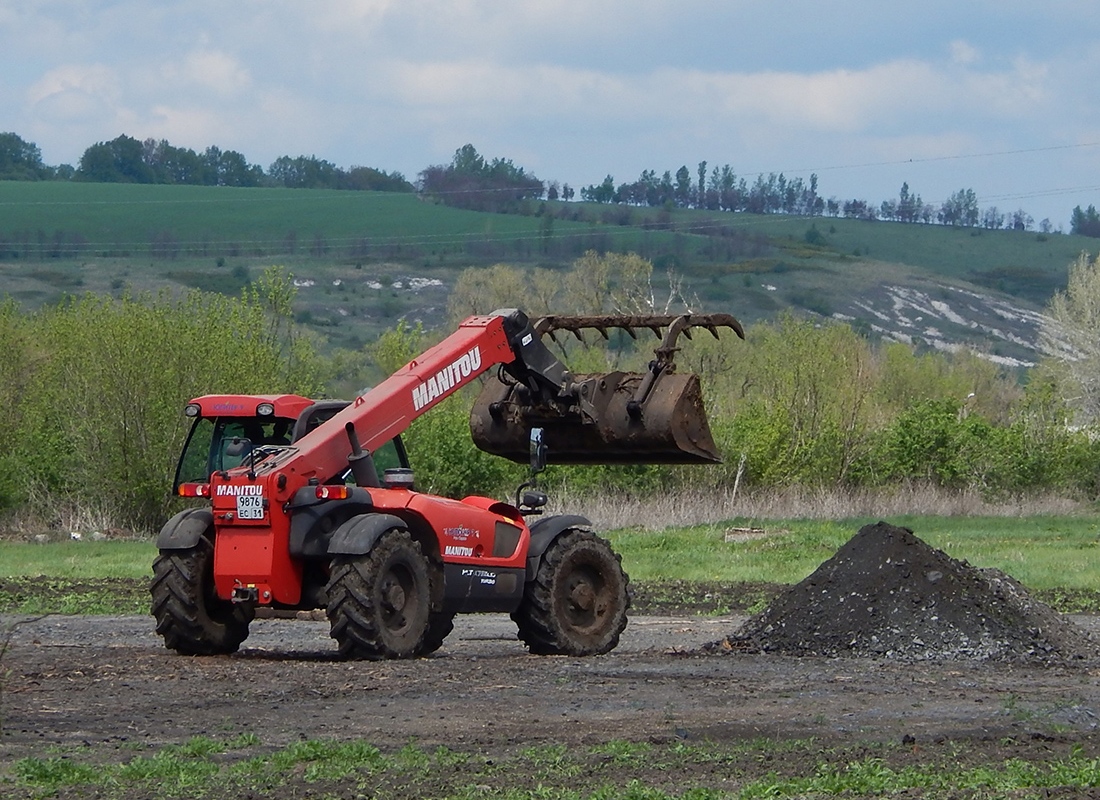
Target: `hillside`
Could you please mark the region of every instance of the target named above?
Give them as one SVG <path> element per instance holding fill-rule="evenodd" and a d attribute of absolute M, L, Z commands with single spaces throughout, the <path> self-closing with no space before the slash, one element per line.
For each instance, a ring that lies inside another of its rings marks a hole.
<path fill-rule="evenodd" d="M 834 219 L 657 210 L 573 203 L 532 205 L 528 216 L 465 211 L 425 202 L 411 195 L 368 192 L 110 184 L 0 182 L 0 273 L 5 293 L 29 309 L 59 300 L 65 293 L 138 291 L 185 286 L 234 293 L 268 264 L 283 264 L 298 278 L 298 320 L 324 334 L 334 345 L 358 347 L 401 318 L 422 319 L 428 328 L 442 326 L 448 292 L 459 272 L 468 266 L 501 263 L 564 269 L 587 248 L 633 250 L 655 262 L 658 282 L 673 268 L 704 310 L 731 312 L 747 322 L 766 319 L 785 309 L 846 320 L 871 334 L 943 348 L 968 345 L 1005 364 L 1030 364 L 1038 355 L 1037 328 L 1044 303 L 1065 282 L 1068 265 L 1083 251 L 1100 249 L 1098 240 L 1075 236 Z"/>

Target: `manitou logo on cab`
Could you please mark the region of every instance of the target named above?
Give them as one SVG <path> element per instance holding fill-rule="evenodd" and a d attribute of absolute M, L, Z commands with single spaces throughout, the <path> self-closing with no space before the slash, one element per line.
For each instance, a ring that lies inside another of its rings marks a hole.
<path fill-rule="evenodd" d="M 216 496 L 260 496 L 264 493 L 262 485 L 255 484 L 253 485 L 217 485 L 216 492 Z"/>
<path fill-rule="evenodd" d="M 462 546 L 447 545 L 445 548 L 445 555 L 452 556 L 463 556 L 470 557 L 474 555 L 474 549 L 470 547 Z"/>
<path fill-rule="evenodd" d="M 469 377 L 481 368 L 482 358 L 479 347 L 476 346 L 441 370 L 434 376 L 416 386 L 412 390 L 412 395 L 414 410 L 420 410 L 433 400 L 440 397 L 455 387 L 460 381 Z"/>

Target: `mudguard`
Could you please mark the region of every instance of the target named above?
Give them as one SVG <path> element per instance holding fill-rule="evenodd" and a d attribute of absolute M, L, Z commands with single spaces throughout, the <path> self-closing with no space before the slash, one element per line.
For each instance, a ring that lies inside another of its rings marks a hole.
<path fill-rule="evenodd" d="M 358 487 L 350 487 L 349 497 L 344 500 L 321 501 L 316 499 L 316 486 L 307 486 L 297 491 L 285 510 L 292 514 L 288 546 L 291 555 L 296 558 L 327 558 L 330 538 L 341 525 L 336 522 L 349 520 L 355 515 L 369 513 L 372 508 L 372 498 L 366 490 Z M 335 518 L 333 524 L 323 525 L 327 517 Z"/>
<path fill-rule="evenodd" d="M 363 555 L 369 552 L 381 535 L 387 531 L 396 528 L 404 530 L 408 528 L 403 521 L 394 515 L 377 513 L 370 513 L 353 517 L 342 524 L 333 532 L 328 548 L 329 555 Z"/>
<path fill-rule="evenodd" d="M 190 508 L 179 512 L 167 521 L 161 529 L 157 537 L 156 545 L 159 550 L 185 550 L 195 547 L 206 532 L 213 529 L 213 512 L 207 508 Z"/>
<path fill-rule="evenodd" d="M 530 526 L 530 543 L 527 556 L 526 569 L 526 581 L 532 581 L 537 573 L 542 557 L 553 541 L 566 530 L 577 528 L 592 529 L 592 522 L 585 517 L 578 515 L 555 515 L 541 519 Z"/>

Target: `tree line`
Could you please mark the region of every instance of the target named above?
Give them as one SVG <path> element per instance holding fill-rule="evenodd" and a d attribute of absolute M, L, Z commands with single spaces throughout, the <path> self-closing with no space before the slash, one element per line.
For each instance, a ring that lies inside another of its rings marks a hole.
<path fill-rule="evenodd" d="M 980 492 L 991 498 L 1053 492 L 1093 500 L 1100 496 L 1100 440 L 1088 432 L 1100 419 L 1099 324 L 1100 262 L 1083 257 L 1071 267 L 1067 291 L 1055 296 L 1049 309 L 1058 337 L 1073 332 L 1072 347 L 1029 371 L 1025 379 L 971 353 L 918 352 L 909 345 L 871 341 L 847 323 L 801 320 L 789 315 L 748 327 L 747 341 L 696 335 L 677 356 L 678 370 L 702 375 L 711 427 L 726 463 L 705 469 L 662 465 L 556 466 L 547 471 L 544 483 L 582 493 L 720 492 L 736 483 L 747 490 L 793 486 L 862 490 L 921 484 Z M 115 524 L 155 531 L 177 503 L 169 495 L 173 466 L 188 428 L 181 409 L 189 398 L 203 393 L 297 393 L 320 398 L 340 385 L 367 386 L 417 356 L 440 337 L 402 322 L 365 349 L 323 353 L 293 323 L 294 283 L 285 271 L 272 268 L 235 298 L 205 292 L 113 297 L 90 295 L 26 314 L 11 301 L 0 305 L 0 400 L 7 411 L 0 420 L 0 511 L 21 512 L 61 529 L 78 510 Z M 504 264 L 461 274 L 447 308 L 453 322 L 470 314 L 519 305 L 531 313 L 666 313 L 690 309 L 673 275 L 657 276 L 652 263 L 635 254 L 586 253 L 567 271 L 523 270 Z M 406 438 L 420 490 L 458 497 L 476 493 L 509 498 L 525 469 L 474 449 L 468 429 L 473 393 L 464 392 L 413 423 Z M 644 371 L 659 340 L 640 331 L 638 340 L 616 335 L 549 342 L 575 372 Z"/>
<path fill-rule="evenodd" d="M 247 187 L 272 186 L 313 189 L 319 188 L 379 191 L 412 192 L 415 187 L 400 173 L 359 166 L 344 169 L 315 156 L 280 156 L 265 171 L 260 165 L 252 164 L 239 152 L 211 146 L 200 152 L 172 145 L 166 140 L 147 139 L 143 141 L 124 135 L 109 141 L 95 143 L 85 150 L 77 166 L 67 164 L 51 167 L 44 164 L 39 146 L 9 132 L 0 134 L 0 180 L 65 180 L 110 183 L 168 184 Z"/>
<path fill-rule="evenodd" d="M 449 164 L 430 165 L 420 172 L 414 184 L 398 173 L 358 165 L 345 169 L 316 156 L 280 156 L 265 170 L 236 151 L 211 146 L 200 152 L 152 139 L 141 141 L 125 135 L 87 147 L 76 167 L 67 164 L 51 167 L 43 163 L 39 147 L 12 132 L 0 133 L 0 180 L 64 180 L 255 187 L 264 186 L 406 192 L 416 191 L 445 204 L 473 210 L 503 213 L 530 213 L 530 200 L 572 201 L 578 192 L 568 184 L 542 180 L 506 158 L 485 159 L 470 143 L 458 149 Z M 788 178 L 782 173 L 757 174 L 751 182 L 728 165 L 710 167 L 702 160 L 693 172 L 684 164 L 674 172 L 645 169 L 635 181 L 616 184 L 613 176 L 580 189 L 580 199 L 591 203 L 635 207 L 835 217 L 995 229 L 1054 231 L 1049 218 L 1037 222 L 1022 208 L 1009 212 L 993 206 L 980 209 L 974 189 L 962 188 L 939 204 L 927 203 L 904 182 L 897 197 L 874 203 L 865 199 L 826 197 L 818 189 L 818 176 Z M 1100 216 L 1091 204 L 1085 211 L 1078 205 L 1071 214 L 1071 233 L 1100 238 Z"/>

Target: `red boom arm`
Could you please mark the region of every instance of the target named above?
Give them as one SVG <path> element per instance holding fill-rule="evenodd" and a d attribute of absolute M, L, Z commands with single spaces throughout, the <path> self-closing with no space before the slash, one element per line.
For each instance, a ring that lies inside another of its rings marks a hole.
<path fill-rule="evenodd" d="M 347 469 L 350 446 L 345 428 L 348 423 L 352 424 L 364 449 L 371 452 L 406 430 L 412 421 L 460 388 L 497 365 L 512 362 L 515 358 L 504 330 L 501 316 L 474 316 L 464 321 L 457 331 L 409 363 L 326 422 L 297 441 L 293 450 L 266 460 L 257 465 L 257 473 L 278 470 L 288 475 L 288 489 L 292 491 L 314 477 L 323 482 Z"/>

